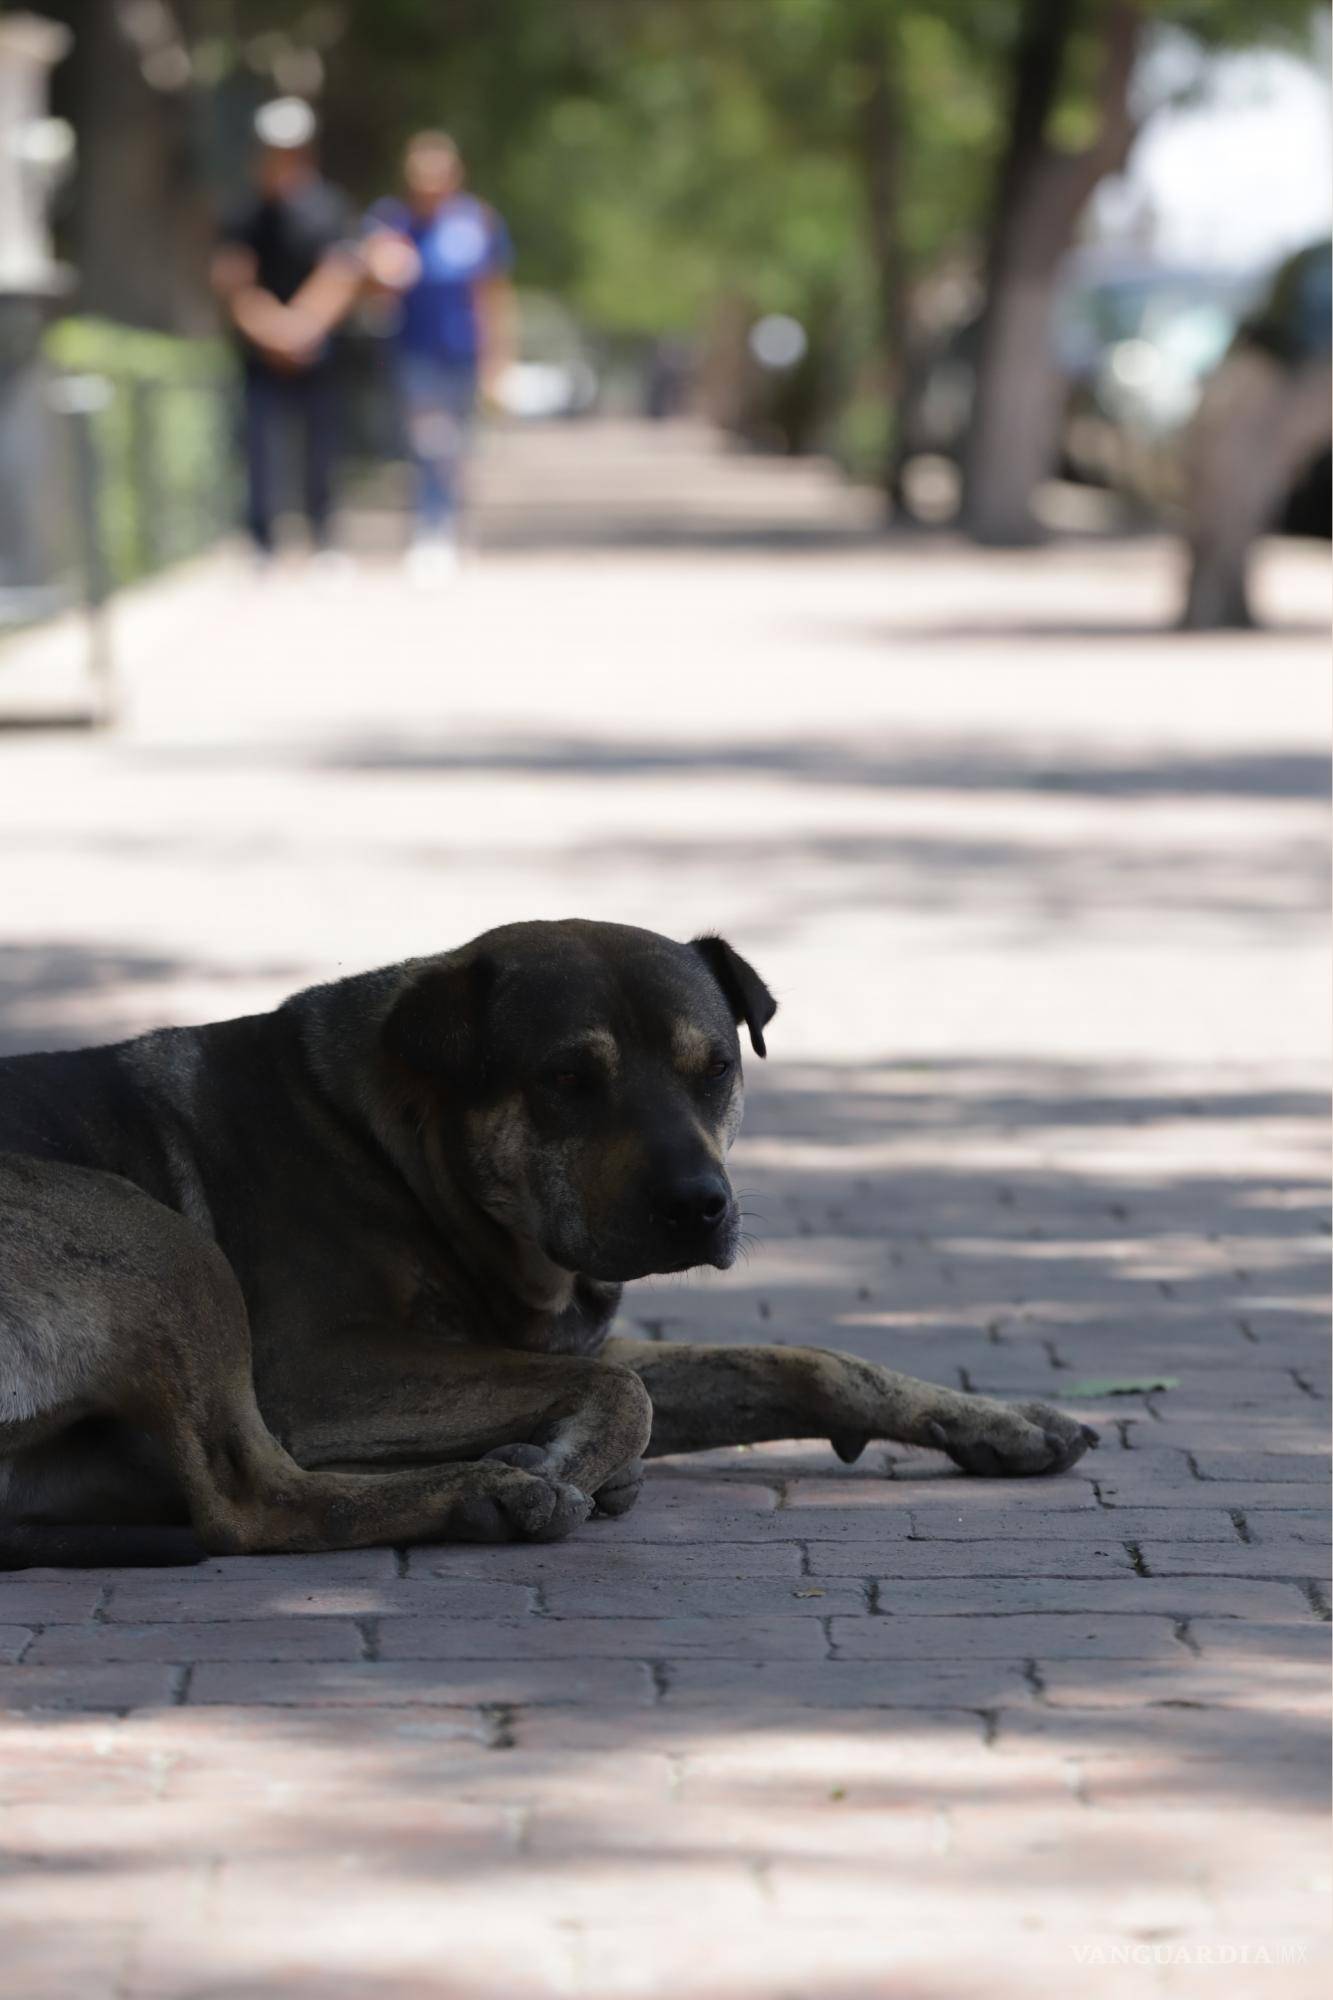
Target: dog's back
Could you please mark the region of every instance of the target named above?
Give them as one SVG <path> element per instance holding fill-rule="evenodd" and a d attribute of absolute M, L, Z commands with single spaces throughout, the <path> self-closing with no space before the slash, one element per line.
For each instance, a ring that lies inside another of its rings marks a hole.
<path fill-rule="evenodd" d="M 138 1040 L 72 1051 L 43 1051 L 0 1060 L 0 1151 L 118 1173 L 170 1203 L 173 1184 L 166 1168 L 166 1145 L 161 1129 L 163 1116 L 173 1117 L 171 1078 L 190 1065 L 198 1030 L 162 1030 Z"/>

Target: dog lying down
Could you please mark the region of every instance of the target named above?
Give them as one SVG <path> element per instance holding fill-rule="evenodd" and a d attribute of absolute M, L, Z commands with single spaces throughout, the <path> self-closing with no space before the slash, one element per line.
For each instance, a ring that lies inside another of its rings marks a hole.
<path fill-rule="evenodd" d="M 1065 1471 L 1096 1441 L 1096 1433 L 1039 1402 L 1015 1407 L 914 1380 L 858 1358 L 816 1348 L 640 1342 L 609 1331 L 626 1281 L 734 1260 L 740 1220 L 724 1160 L 742 1120 L 741 1025 L 759 1057 L 776 1003 L 755 970 L 720 937 L 680 944 L 639 928 L 572 920 L 506 925 L 456 950 L 307 990 L 266 1014 L 76 1052 L 27 1055 L 0 1062 L 0 1564 L 189 1561 L 209 1552 L 311 1551 L 426 1541 L 561 1538 L 591 1514 L 623 1514 L 639 1493 L 643 1456 L 773 1439 L 823 1437 L 849 1462 L 874 1438 L 937 1447 L 970 1473 L 1028 1475 Z"/>

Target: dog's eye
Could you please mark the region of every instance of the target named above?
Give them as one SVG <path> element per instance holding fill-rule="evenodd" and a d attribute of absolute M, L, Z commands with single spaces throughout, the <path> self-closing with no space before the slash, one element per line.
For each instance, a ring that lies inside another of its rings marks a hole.
<path fill-rule="evenodd" d="M 593 1079 L 589 1071 L 573 1065 L 555 1065 L 545 1073 L 542 1080 L 550 1090 L 561 1095 L 573 1095 L 590 1087 Z"/>
<path fill-rule="evenodd" d="M 708 1065 L 705 1074 L 709 1081 L 720 1081 L 732 1072 L 734 1065 L 730 1058 L 722 1057 L 716 1057 Z"/>

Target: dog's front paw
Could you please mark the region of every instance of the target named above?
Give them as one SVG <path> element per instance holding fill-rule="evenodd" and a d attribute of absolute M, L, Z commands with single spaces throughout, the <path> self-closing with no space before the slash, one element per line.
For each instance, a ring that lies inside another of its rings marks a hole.
<path fill-rule="evenodd" d="M 562 1539 L 587 1519 L 593 1505 L 589 1496 L 558 1478 L 540 1448 L 516 1444 L 487 1454 L 482 1485 L 462 1501 L 453 1531 L 455 1539 L 488 1542 L 520 1540 L 547 1541 Z"/>
<path fill-rule="evenodd" d="M 1098 1432 L 1039 1401 L 1011 1406 L 979 1398 L 961 1414 L 927 1426 L 931 1441 L 968 1473 L 986 1477 L 1047 1475 L 1066 1471 L 1099 1442 Z"/>
<path fill-rule="evenodd" d="M 591 1506 L 600 1516 L 617 1517 L 627 1513 L 638 1499 L 642 1488 L 645 1471 L 643 1459 L 635 1458 L 614 1472 L 593 1492 Z M 556 1484 L 560 1483 L 555 1463 L 547 1449 L 528 1443 L 517 1443 L 497 1448 L 486 1455 L 487 1461 L 501 1463 L 530 1473 Z M 578 1492 L 577 1488 L 569 1487 L 568 1492 Z"/>
<path fill-rule="evenodd" d="M 635 1458 L 611 1475 L 597 1490 L 593 1497 L 597 1514 L 614 1518 L 627 1513 L 637 1501 L 642 1489 L 645 1473 L 644 1460 Z"/>

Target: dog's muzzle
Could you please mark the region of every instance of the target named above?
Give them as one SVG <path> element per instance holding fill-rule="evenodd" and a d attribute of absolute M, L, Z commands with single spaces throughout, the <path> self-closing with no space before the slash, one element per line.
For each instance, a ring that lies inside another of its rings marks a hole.
<path fill-rule="evenodd" d="M 705 1171 L 680 1179 L 663 1191 L 654 1205 L 654 1216 L 659 1220 L 665 1247 L 674 1252 L 672 1268 L 681 1269 L 698 1264 L 713 1264 L 723 1268 L 733 1260 L 737 1230 L 737 1218 L 731 1189 L 725 1178 L 716 1171 Z"/>

